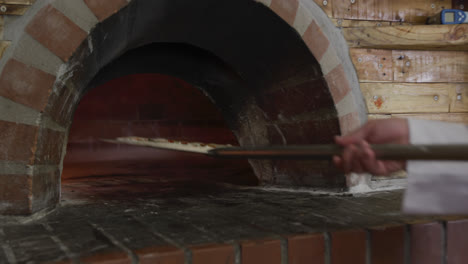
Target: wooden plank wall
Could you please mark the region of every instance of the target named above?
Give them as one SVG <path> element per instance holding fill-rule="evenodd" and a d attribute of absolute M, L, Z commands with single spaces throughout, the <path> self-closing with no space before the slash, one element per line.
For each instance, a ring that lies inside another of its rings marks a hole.
<path fill-rule="evenodd" d="M 425 25 L 427 17 L 437 14 L 443 9 L 452 8 L 468 10 L 468 1 L 458 0 L 328 0 L 326 8 L 322 0 L 315 0 L 324 10 L 337 27 L 341 28 L 350 48 L 350 54 L 358 75 L 362 92 L 366 102 L 370 119 L 396 117 L 407 117 L 454 122 L 468 123 L 468 25 Z"/>
<path fill-rule="evenodd" d="M 368 109 L 369 119 L 378 119 L 396 117 L 455 122 L 468 124 L 468 25 L 424 25 L 428 17 L 438 14 L 441 10 L 451 8 L 468 10 L 468 0 L 328 0 L 325 8 L 323 0 L 315 0 L 324 10 L 337 27 L 341 28 L 344 36 L 350 48 L 350 55 L 358 75 L 362 92 Z M 406 177 L 406 172 L 397 172 L 391 178 Z"/>
<path fill-rule="evenodd" d="M 425 23 L 428 16 L 431 16 L 439 12 L 444 9 L 452 8 L 452 3 L 448 0 L 370 0 L 329 0 L 325 1 L 321 0 L 315 0 L 315 2 L 321 6 L 329 17 L 336 19 L 371 21 L 411 22 L 412 23 Z"/>
<path fill-rule="evenodd" d="M 371 48 L 390 49 L 403 50 L 407 49 L 412 50 L 435 50 L 439 49 L 448 50 L 468 50 L 468 24 L 464 24 L 452 26 L 446 25 L 414 25 L 410 26 L 406 25 L 397 25 L 391 26 L 387 24 L 387 26 L 379 26 L 373 25 L 369 26 L 356 26 L 343 28 L 342 32 L 347 41 L 349 46 L 355 48 Z M 355 20 L 346 20 L 351 21 L 355 22 Z M 381 24 L 386 22 L 378 22 Z"/>

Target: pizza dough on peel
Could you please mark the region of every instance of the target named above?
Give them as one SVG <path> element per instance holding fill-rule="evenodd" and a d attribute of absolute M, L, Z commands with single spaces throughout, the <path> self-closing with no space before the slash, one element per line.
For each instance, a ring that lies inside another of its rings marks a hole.
<path fill-rule="evenodd" d="M 204 154 L 208 154 L 208 151 L 213 149 L 218 148 L 232 147 L 232 145 L 224 145 L 209 143 L 191 142 L 171 140 L 166 139 L 162 138 L 154 138 L 132 137 L 120 137 L 115 140 L 105 140 L 106 142 L 121 143 L 133 145 L 145 146 L 149 147 L 165 149 L 174 150 Z"/>

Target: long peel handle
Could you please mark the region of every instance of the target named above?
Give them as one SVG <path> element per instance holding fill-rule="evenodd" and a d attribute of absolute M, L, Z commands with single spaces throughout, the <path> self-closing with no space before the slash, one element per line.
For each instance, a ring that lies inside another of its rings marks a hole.
<path fill-rule="evenodd" d="M 301 159 L 324 160 L 328 160 L 335 155 L 342 155 L 343 147 L 335 145 L 302 145 L 294 146 L 287 146 L 247 147 L 240 147 L 218 148 L 208 151 L 209 155 L 214 157 L 227 158 L 254 159 Z M 397 145 L 391 144 L 389 145 L 372 145 L 371 147 L 375 152 L 378 159 L 385 160 L 443 160 L 468 161 L 468 145 Z"/>

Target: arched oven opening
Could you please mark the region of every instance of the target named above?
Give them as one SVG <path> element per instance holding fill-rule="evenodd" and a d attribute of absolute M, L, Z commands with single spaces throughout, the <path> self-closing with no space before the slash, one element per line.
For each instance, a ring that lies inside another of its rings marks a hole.
<path fill-rule="evenodd" d="M 13 56 L 31 45 L 40 45 L 37 59 L 26 52 L 24 57 L 8 59 L 2 75 L 19 74 L 21 81 L 9 78 L 5 80 L 8 98 L 29 107 L 24 123 L 4 123 L 7 132 L 17 130 L 26 135 L 10 133 L 5 142 L 22 141 L 20 152 L 9 143 L 4 155 L 7 160 L 29 165 L 15 167 L 22 178 L 15 177 L 11 187 L 26 186 L 22 194 L 9 193 L 3 196 L 5 207 L 0 209 L 3 214 L 26 215 L 56 207 L 60 198 L 60 182 L 65 154 L 74 113 L 85 94 L 114 79 L 137 74 L 164 74 L 184 80 L 203 92 L 219 110 L 225 122 L 241 146 L 249 146 L 322 144 L 333 143 L 333 136 L 350 131 L 365 120 L 365 111 L 355 74 L 345 48 L 335 47 L 344 43 L 337 30 L 321 10 L 316 10 L 315 6 L 303 3 L 299 6 L 300 16 L 285 6 L 248 0 L 238 1 L 224 1 L 206 0 L 202 2 L 168 1 L 145 1 L 135 0 L 106 11 L 106 16 L 96 12 L 98 20 L 84 30 L 79 27 L 85 24 L 75 25 L 60 14 L 72 10 L 61 6 L 58 11 L 52 4 L 40 9 L 29 24 L 21 36 L 31 41 L 25 47 L 18 45 Z M 338 192 L 348 189 L 345 177 L 334 168 L 330 161 L 316 162 L 304 162 L 273 160 L 249 160 L 260 185 L 305 187 Z M 57 41 L 43 40 L 41 36 L 57 37 L 57 27 L 39 22 L 45 17 L 53 17 L 67 21 L 72 39 L 57 48 Z M 26 83 L 32 87 L 36 101 L 31 101 L 29 97 L 18 98 L 16 88 Z M 99 8 L 86 2 L 85 10 Z M 35 120 L 29 114 L 40 115 Z M 24 109 L 18 106 L 11 111 Z M 23 74 L 26 70 L 34 74 Z"/>
<path fill-rule="evenodd" d="M 67 152 L 64 161 L 62 176 L 62 193 L 64 198 L 76 197 L 127 198 L 157 193 L 163 195 L 168 195 L 168 189 L 183 193 L 202 191 L 206 192 L 215 184 L 257 185 L 258 181 L 246 160 L 215 159 L 201 154 L 195 154 L 177 151 L 108 143 L 101 140 L 133 136 L 152 138 L 162 138 L 180 141 L 239 145 L 237 139 L 225 123 L 224 119 L 218 108 L 196 87 L 178 78 L 161 74 L 133 74 L 114 79 L 90 90 L 81 100 L 75 112 L 68 139 Z"/>

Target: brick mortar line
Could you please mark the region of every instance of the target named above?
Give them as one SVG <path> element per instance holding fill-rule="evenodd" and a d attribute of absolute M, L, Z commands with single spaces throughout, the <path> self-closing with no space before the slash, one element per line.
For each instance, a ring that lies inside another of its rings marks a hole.
<path fill-rule="evenodd" d="M 33 166 L 29 165 L 25 163 L 21 163 L 8 161 L 0 161 L 0 171 L 4 172 L 4 174 L 13 175 L 24 175 L 24 174 L 32 176 L 34 171 Z"/>
<path fill-rule="evenodd" d="M 2 105 L 8 105 L 13 109 L 17 110 L 16 113 L 22 113 L 16 118 L 11 118 L 11 116 L 7 114 L 6 116 L 0 114 L 0 120 L 8 122 L 39 127 L 41 126 L 48 129 L 60 132 L 65 132 L 66 128 L 61 126 L 57 123 L 50 117 L 36 110 L 22 104 L 13 101 L 7 98 L 0 96 L 0 101 Z"/>
<path fill-rule="evenodd" d="M 200 231 L 208 236 L 215 242 L 221 244 L 228 244 L 228 243 L 220 241 L 216 238 L 216 235 L 200 226 L 188 223 L 190 224 L 190 225 L 199 231 Z M 231 243 L 232 244 L 234 248 L 235 259 L 234 260 L 236 264 L 241 264 L 242 261 L 241 254 L 242 253 L 240 244 L 236 241 L 235 241 Z M 190 262 L 186 262 L 186 264 L 191 264 L 193 260 L 192 256 L 192 252 L 187 248 L 186 257 L 190 259 Z M 286 264 L 288 263 L 284 263 L 282 264 Z"/>
<path fill-rule="evenodd" d="M 137 216 L 132 215 L 132 218 L 142 225 L 150 230 L 152 234 L 162 239 L 172 245 L 184 251 L 185 259 L 185 264 L 192 264 L 192 253 L 190 249 L 186 247 L 169 237 L 155 230 L 152 226 L 148 224 Z"/>
<path fill-rule="evenodd" d="M 42 225 L 49 233 L 51 238 L 59 247 L 66 256 L 71 260 L 73 264 L 77 264 L 79 263 L 76 257 L 72 252 L 63 242 L 58 236 L 54 235 L 54 230 L 49 224 L 45 223 L 42 224 Z"/>
<path fill-rule="evenodd" d="M 325 232 L 323 233 L 325 246 L 324 263 L 327 264 L 331 264 L 331 246 L 332 240 L 330 232 Z"/>
<path fill-rule="evenodd" d="M 119 241 L 113 236 L 98 225 L 90 222 L 88 222 L 95 230 L 99 232 L 108 239 L 109 239 L 109 241 L 122 250 L 126 252 L 129 257 L 131 258 L 132 264 L 138 264 L 139 262 L 139 260 L 136 254 Z"/>
<path fill-rule="evenodd" d="M 59 165 L 54 164 L 52 165 L 36 165 L 32 166 L 33 171 L 33 175 L 38 174 L 52 173 L 56 171 L 56 170 L 60 168 Z"/>
<path fill-rule="evenodd" d="M 233 243 L 234 249 L 234 255 L 235 253 L 234 260 L 234 264 L 241 264 L 242 262 L 242 254 L 241 247 L 239 243 Z"/>
<path fill-rule="evenodd" d="M 193 255 L 190 249 L 186 248 L 184 249 L 185 261 L 184 263 L 187 264 L 192 264 L 193 260 Z"/>
<path fill-rule="evenodd" d="M 367 229 L 365 231 L 366 240 L 365 243 L 366 243 L 365 250 L 366 250 L 365 254 L 366 258 L 366 264 L 372 264 L 372 240 L 371 231 Z"/>
<path fill-rule="evenodd" d="M 188 224 L 193 227 L 197 230 L 205 234 L 210 237 L 213 241 L 218 242 L 216 243 L 220 242 L 216 237 L 216 235 L 200 226 L 189 223 Z M 182 218 L 178 216 L 178 219 Z M 182 220 L 183 222 L 183 219 Z"/>
<path fill-rule="evenodd" d="M 442 256 L 441 263 L 443 264 L 447 264 L 448 262 L 448 247 L 447 249 L 448 241 L 448 222 L 446 221 L 444 221 L 440 223 L 442 226 L 442 246 L 441 244 Z"/>
<path fill-rule="evenodd" d="M 288 241 L 286 238 L 282 237 L 280 237 L 281 251 L 281 260 L 282 264 L 288 264 L 289 262 L 289 248 Z"/>
<path fill-rule="evenodd" d="M 11 175 L 25 175 L 34 176 L 35 174 L 48 173 L 52 172 L 59 168 L 59 165 L 30 165 L 25 163 L 17 162 L 4 161 L 0 161 L 0 171 L 2 171 L 6 173 L 4 174 Z"/>
<path fill-rule="evenodd" d="M 142 220 L 138 217 L 133 215 L 132 218 L 150 230 L 156 236 L 161 238 L 170 244 L 177 247 L 181 249 L 184 249 L 185 247 L 176 241 L 166 236 L 155 230 L 155 228 L 154 228 Z"/>
<path fill-rule="evenodd" d="M 24 124 L 26 125 L 37 126 L 37 119 L 40 115 L 40 112 L 24 105 L 11 100 L 11 99 L 1 96 L 0 97 L 0 103 L 3 109 L 5 107 L 9 109 L 13 109 L 10 111 L 15 111 L 16 114 L 20 111 L 25 113 L 21 114 L 24 115 L 18 118 L 24 120 L 22 121 L 24 122 L 20 122 L 6 113 L 6 117 L 3 112 L 1 116 L 0 114 L 0 120 Z M 25 119 L 26 121 L 25 123 L 24 121 Z"/>
<path fill-rule="evenodd" d="M 66 132 L 67 130 L 66 128 L 60 125 L 49 116 L 45 114 L 41 113 L 38 120 L 37 121 L 37 125 L 41 127 L 49 129 L 54 131 L 61 132 Z"/>
<path fill-rule="evenodd" d="M 16 264 L 17 262 L 16 257 L 10 245 L 5 242 L 3 243 L 2 243 L 1 247 L 4 252 L 8 262 L 11 264 Z M 5 234 L 3 228 L 0 228 L 0 237 L 4 242 L 5 240 Z"/>
<path fill-rule="evenodd" d="M 411 246 L 412 236 L 411 229 L 411 225 L 407 224 L 405 225 L 404 226 L 404 264 L 411 264 Z"/>

